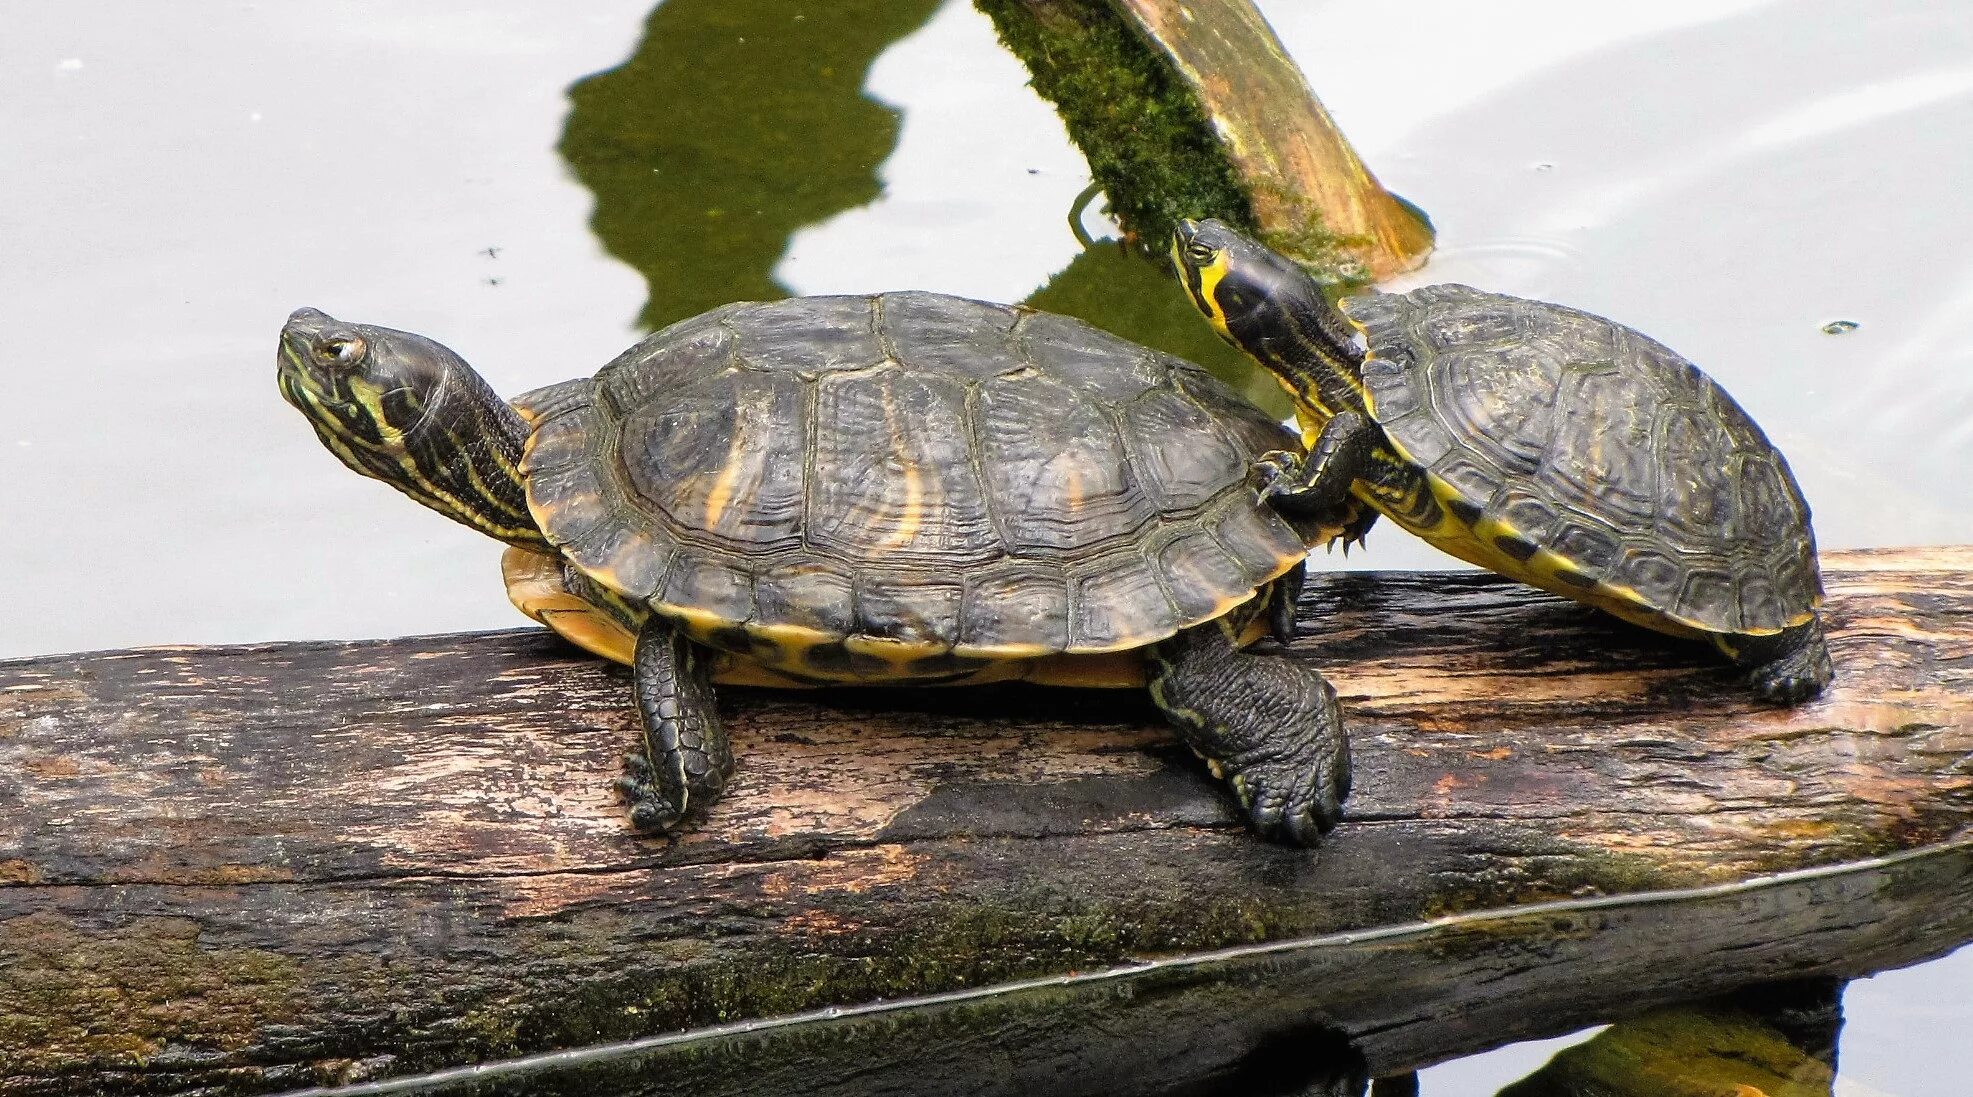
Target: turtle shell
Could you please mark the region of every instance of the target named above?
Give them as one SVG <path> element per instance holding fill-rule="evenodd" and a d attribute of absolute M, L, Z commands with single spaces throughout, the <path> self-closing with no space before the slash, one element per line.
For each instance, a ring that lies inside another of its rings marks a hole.
<path fill-rule="evenodd" d="M 1295 443 L 1292 434 L 1198 367 L 1067 318 L 926 292 L 735 303 L 678 323 L 639 342 L 591 378 L 540 389 L 514 402 L 534 427 L 522 464 L 531 512 L 548 538 L 593 582 L 681 623 L 695 639 L 773 667 L 822 678 L 910 678 L 962 672 L 994 661 L 1137 648 L 1227 612 L 1303 559 L 1306 545 L 1246 481 L 1255 456 Z"/>
<path fill-rule="evenodd" d="M 1402 456 L 1424 469 L 1440 499 L 1518 560 L 1545 550 L 1568 585 L 1616 597 L 1692 629 L 1710 633 L 1767 634 L 1806 621 L 1823 597 L 1808 509 L 1785 459 L 1737 403 L 1693 364 L 1633 329 L 1581 311 L 1455 285 L 1435 285 L 1400 295 L 1370 295 L 1343 302 L 1368 342 L 1364 376 L 1373 414 Z"/>

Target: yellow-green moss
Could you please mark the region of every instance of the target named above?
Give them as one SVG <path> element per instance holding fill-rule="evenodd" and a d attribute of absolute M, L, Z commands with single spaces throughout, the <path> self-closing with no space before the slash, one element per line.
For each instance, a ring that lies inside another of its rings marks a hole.
<path fill-rule="evenodd" d="M 1104 0 L 976 0 L 976 5 L 993 20 L 1002 41 L 1028 66 L 1036 92 L 1056 106 L 1070 136 L 1088 159 L 1092 179 L 1102 187 L 1119 222 L 1141 238 L 1161 247 L 1179 218 L 1213 216 L 1252 230 L 1252 205 L 1215 137 L 1201 103 Z"/>

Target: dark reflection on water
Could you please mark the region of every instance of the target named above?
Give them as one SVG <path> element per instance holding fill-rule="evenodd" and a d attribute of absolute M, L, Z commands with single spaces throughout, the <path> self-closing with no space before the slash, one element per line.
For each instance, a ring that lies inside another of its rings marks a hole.
<path fill-rule="evenodd" d="M 825 6 L 735 3 L 730 0 L 671 0 L 652 12 L 637 50 L 625 64 L 579 81 L 569 91 L 572 107 L 559 149 L 576 176 L 597 195 L 591 226 L 609 252 L 644 274 L 651 291 L 640 320 L 652 329 L 734 300 L 764 300 L 789 296 L 771 274 L 793 231 L 879 197 L 878 167 L 896 146 L 898 114 L 861 93 L 871 64 L 886 47 L 923 25 L 941 0 L 842 0 Z"/>
<path fill-rule="evenodd" d="M 879 198 L 878 168 L 895 149 L 900 124 L 896 111 L 862 94 L 867 72 L 882 50 L 925 24 L 940 0 L 856 0 L 823 13 L 798 6 L 738 4 L 723 0 L 671 0 L 653 11 L 633 56 L 620 66 L 579 80 L 568 92 L 572 107 L 558 148 L 576 177 L 596 195 L 591 227 L 609 252 L 641 272 L 651 292 L 639 320 L 653 329 L 731 301 L 777 299 L 791 293 L 772 274 L 794 231 Z M 1199 362 L 1284 418 L 1290 407 L 1280 390 L 1198 320 L 1158 256 L 1097 240 L 1026 300 L 1037 308 L 1078 317 L 1126 338 Z"/>
<path fill-rule="evenodd" d="M 1838 1041 L 1842 1020 L 1842 984 L 1835 980 L 1809 980 L 1756 988 L 1735 995 L 1654 1011 L 1619 1022 L 1588 1041 L 1562 1051 L 1531 1075 L 1499 1091 L 1498 1097 L 1830 1097 L 1835 1083 Z"/>

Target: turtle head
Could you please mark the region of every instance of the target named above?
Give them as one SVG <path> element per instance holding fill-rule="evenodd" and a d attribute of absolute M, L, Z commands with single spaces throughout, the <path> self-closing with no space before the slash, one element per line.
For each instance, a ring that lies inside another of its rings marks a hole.
<path fill-rule="evenodd" d="M 1279 312 L 1279 302 L 1320 290 L 1309 275 L 1289 259 L 1252 240 L 1217 219 L 1194 221 L 1182 220 L 1174 232 L 1172 251 L 1174 263 L 1193 303 L 1202 312 L 1221 336 L 1237 347 L 1247 351 Z"/>
<path fill-rule="evenodd" d="M 457 355 L 440 344 L 408 332 L 340 321 L 319 310 L 305 307 L 292 313 L 282 330 L 277 364 L 279 385 L 284 396 L 317 427 L 366 450 L 395 457 L 407 454 L 429 429 L 427 420 L 460 388 L 473 387 L 451 379 L 477 378 Z"/>
<path fill-rule="evenodd" d="M 458 355 L 437 342 L 409 332 L 341 321 L 313 308 L 294 311 L 281 331 L 277 360 L 277 384 L 284 397 L 308 419 L 322 443 L 352 470 L 385 482 L 440 513 L 508 542 L 536 549 L 547 545 L 527 512 L 519 465 L 527 426 Z"/>
<path fill-rule="evenodd" d="M 1174 233 L 1171 256 L 1191 300 L 1224 339 L 1274 373 L 1285 389 L 1320 420 L 1359 403 L 1362 354 L 1353 328 L 1327 299 L 1320 284 L 1299 263 L 1247 237 L 1219 220 L 1181 221 Z"/>

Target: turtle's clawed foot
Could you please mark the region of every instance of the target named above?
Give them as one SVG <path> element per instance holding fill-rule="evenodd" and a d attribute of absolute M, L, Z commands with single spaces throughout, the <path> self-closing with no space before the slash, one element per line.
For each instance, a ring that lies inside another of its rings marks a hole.
<path fill-rule="evenodd" d="M 1810 649 L 1800 650 L 1774 662 L 1756 668 L 1749 676 L 1750 683 L 1758 695 L 1770 702 L 1787 705 L 1801 702 L 1818 695 L 1832 678 L 1833 670 L 1826 648 L 1819 643 Z"/>
<path fill-rule="evenodd" d="M 1284 449 L 1266 452 L 1254 461 L 1251 472 L 1260 500 L 1264 502 L 1281 495 L 1291 494 L 1299 490 L 1303 471 L 1304 456 Z"/>
<path fill-rule="evenodd" d="M 1352 777 L 1347 742 L 1332 693 L 1325 727 L 1312 736 L 1299 753 L 1288 757 L 1251 762 L 1233 772 L 1229 766 L 1230 784 L 1248 812 L 1250 823 L 1260 835 L 1274 841 L 1307 847 L 1316 846 L 1341 820 Z"/>
<path fill-rule="evenodd" d="M 1222 622 L 1210 622 L 1155 645 L 1151 650 L 1151 696 L 1190 747 L 1207 760 L 1232 787 L 1255 830 L 1270 840 L 1311 847 L 1339 822 L 1352 781 L 1348 739 L 1335 691 L 1317 670 L 1282 655 L 1239 651 Z"/>
<path fill-rule="evenodd" d="M 1795 704 L 1809 699 L 1820 693 L 1833 678 L 1833 668 L 1820 621 L 1812 617 L 1808 622 L 1771 636 L 1739 638 L 1738 662 L 1749 668 L 1748 679 L 1755 692 L 1765 700 L 1780 704 Z"/>
<path fill-rule="evenodd" d="M 669 834 L 676 829 L 683 816 L 682 808 L 661 789 L 655 779 L 649 760 L 643 754 L 632 754 L 625 757 L 623 774 L 616 779 L 615 788 L 629 806 L 629 819 L 636 830 L 649 834 Z"/>

